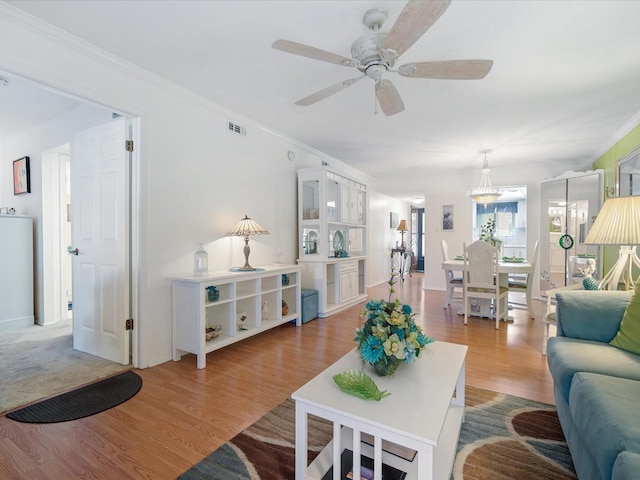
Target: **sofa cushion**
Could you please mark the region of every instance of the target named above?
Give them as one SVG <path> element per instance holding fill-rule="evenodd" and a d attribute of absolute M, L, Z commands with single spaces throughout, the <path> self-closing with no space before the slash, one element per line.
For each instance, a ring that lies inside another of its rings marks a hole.
<path fill-rule="evenodd" d="M 610 478 L 618 455 L 622 452 L 640 453 L 640 409 L 638 409 L 638 400 L 640 396 L 640 381 L 597 374 L 580 372 L 575 375 L 572 381 L 569 404 L 576 428 L 588 449 L 591 451 L 602 478 Z"/>
<path fill-rule="evenodd" d="M 640 472 L 640 454 L 625 451 L 620 453 L 617 458 L 614 465 L 611 480 L 634 480 L 638 478 L 638 472 Z"/>
<path fill-rule="evenodd" d="M 549 368 L 555 383 L 559 387 L 564 399 L 568 404 L 571 384 L 574 376 L 577 372 L 591 372 L 631 379 L 640 380 L 640 356 L 611 346 L 607 343 L 581 340 L 565 337 L 553 337 L 548 339 L 547 357 Z"/>
<path fill-rule="evenodd" d="M 626 308 L 619 330 L 616 335 L 610 343 L 611 345 L 640 355 L 640 276 L 635 285 L 634 293 L 629 302 Z"/>
<path fill-rule="evenodd" d="M 587 340 L 610 342 L 614 337 L 619 329 L 621 321 L 632 293 L 627 291 L 592 291 L 576 290 L 556 293 L 557 307 L 556 311 L 557 317 L 557 327 L 558 335 Z"/>

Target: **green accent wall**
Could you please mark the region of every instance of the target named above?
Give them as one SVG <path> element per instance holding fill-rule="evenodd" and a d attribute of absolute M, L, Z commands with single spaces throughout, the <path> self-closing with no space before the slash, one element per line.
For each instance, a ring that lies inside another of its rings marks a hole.
<path fill-rule="evenodd" d="M 615 187 L 615 165 L 618 160 L 639 146 L 640 146 L 640 124 L 635 127 L 601 156 L 593 163 L 593 169 L 604 169 L 604 182 L 605 188 Z M 618 247 L 609 246 L 605 246 L 603 250 L 603 272 L 600 274 L 603 275 L 611 269 L 618 257 Z"/>

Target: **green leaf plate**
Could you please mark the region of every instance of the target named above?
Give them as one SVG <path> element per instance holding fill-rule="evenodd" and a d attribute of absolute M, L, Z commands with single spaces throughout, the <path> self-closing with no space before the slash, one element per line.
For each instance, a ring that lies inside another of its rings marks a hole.
<path fill-rule="evenodd" d="M 380 391 L 375 383 L 370 377 L 360 370 L 350 370 L 333 376 L 334 381 L 338 385 L 340 389 L 349 394 L 365 399 L 378 401 L 391 394 L 386 391 Z"/>

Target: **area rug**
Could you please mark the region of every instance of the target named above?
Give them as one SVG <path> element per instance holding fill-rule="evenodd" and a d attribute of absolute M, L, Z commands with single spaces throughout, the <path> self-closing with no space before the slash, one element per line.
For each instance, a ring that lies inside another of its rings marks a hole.
<path fill-rule="evenodd" d="M 527 480 L 564 480 L 577 478 L 563 435 L 554 406 L 468 386 L 466 392 L 466 416 L 462 429 L 451 480 Z M 291 480 L 294 476 L 295 430 L 295 415 L 294 404 L 290 398 L 180 476 L 178 480 Z M 311 417 L 309 427 L 309 441 L 308 462 L 312 461 L 332 437 L 331 423 Z"/>
<path fill-rule="evenodd" d="M 16 421 L 27 423 L 55 423 L 75 420 L 99 413 L 114 407 L 128 400 L 137 394 L 142 386 L 142 378 L 132 371 L 128 371 L 117 375 L 39 402 L 9 413 L 5 416 Z"/>
<path fill-rule="evenodd" d="M 130 369 L 131 367 L 113 362 L 73 349 L 72 327 L 70 320 L 46 326 L 34 325 L 13 330 L 0 332 L 0 404 L 0 413 L 8 411 L 89 383 Z"/>

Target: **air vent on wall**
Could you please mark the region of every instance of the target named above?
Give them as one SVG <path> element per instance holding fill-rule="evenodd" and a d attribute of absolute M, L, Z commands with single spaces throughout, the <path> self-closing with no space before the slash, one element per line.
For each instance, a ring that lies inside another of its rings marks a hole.
<path fill-rule="evenodd" d="M 230 121 L 228 123 L 228 130 L 231 132 L 236 133 L 242 135 L 246 135 L 246 129 L 243 127 Z"/>

